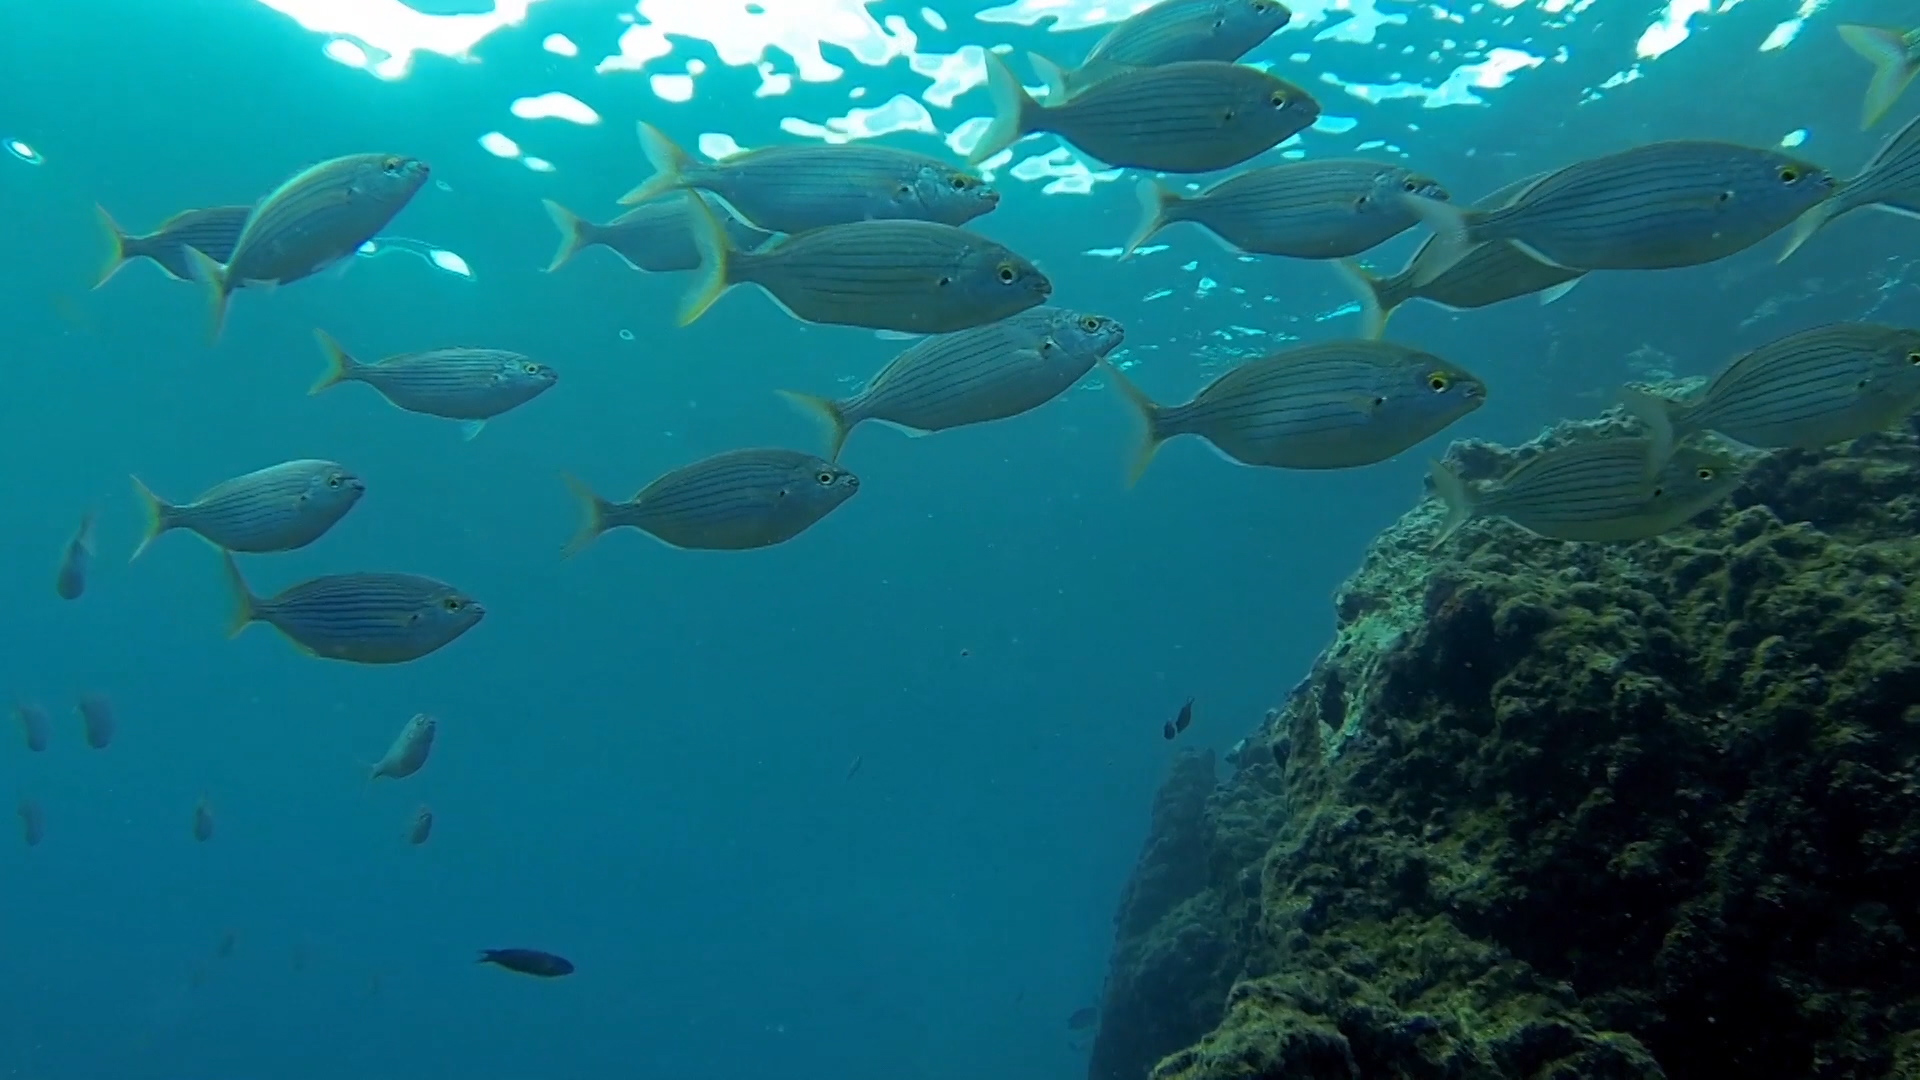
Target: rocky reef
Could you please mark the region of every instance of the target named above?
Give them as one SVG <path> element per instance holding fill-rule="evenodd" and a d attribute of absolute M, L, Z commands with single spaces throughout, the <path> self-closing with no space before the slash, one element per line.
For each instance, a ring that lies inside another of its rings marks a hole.
<path fill-rule="evenodd" d="M 1090 1080 L 1346 1080 L 1458 1078 L 1741 1080 L 1920 1077 L 1920 599 L 1920 439 L 1901 431 L 1821 452 L 1787 451 L 1757 458 L 1731 501 L 1656 540 L 1614 546 L 1542 540 L 1501 519 L 1475 521 L 1432 553 L 1441 510 L 1428 500 L 1379 537 L 1336 599 L 1340 631 L 1303 681 L 1234 757 L 1234 775 L 1216 784 L 1211 758 L 1183 759 L 1158 802 L 1151 836 L 1124 901 Z M 1493 478 L 1545 446 L 1610 433 L 1613 420 L 1563 426 L 1519 450 L 1466 442 L 1449 453 L 1467 477 Z"/>

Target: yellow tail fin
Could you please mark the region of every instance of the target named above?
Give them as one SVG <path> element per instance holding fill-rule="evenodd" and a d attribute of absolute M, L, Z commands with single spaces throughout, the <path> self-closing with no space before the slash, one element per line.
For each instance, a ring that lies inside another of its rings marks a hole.
<path fill-rule="evenodd" d="M 131 478 L 137 496 L 141 502 L 146 522 L 142 537 L 131 556 L 129 562 L 139 559 L 152 542 L 175 526 L 172 515 L 175 508 L 161 499 L 136 475 Z"/>
<path fill-rule="evenodd" d="M 1148 467 L 1167 437 L 1162 429 L 1160 419 L 1164 410 L 1128 379 L 1117 367 L 1103 357 L 1100 362 L 1115 386 L 1139 415 L 1143 423 L 1142 439 L 1130 467 L 1127 483 L 1129 487 L 1134 486 Z"/>
<path fill-rule="evenodd" d="M 622 205 L 634 205 L 654 200 L 668 193 L 688 186 L 685 175 L 689 169 L 700 164 L 656 127 L 641 120 L 636 126 L 643 151 L 656 173 L 619 199 Z"/>
<path fill-rule="evenodd" d="M 583 513 L 582 522 L 574 537 L 563 547 L 562 558 L 570 558 L 583 550 L 608 529 L 607 518 L 614 505 L 599 495 L 583 482 L 570 474 L 562 473 L 562 479 L 579 502 Z"/>
<path fill-rule="evenodd" d="M 1041 108 L 1027 92 L 1003 59 L 991 51 L 986 51 L 984 59 L 987 75 L 987 86 L 992 100 L 994 115 L 990 125 L 967 158 L 967 164 L 976 166 L 1015 143 L 1031 131 L 1031 119 Z"/>
<path fill-rule="evenodd" d="M 315 395 L 343 382 L 353 380 L 361 366 L 341 345 L 336 339 L 323 330 L 316 328 L 315 337 L 327 361 L 328 366 L 321 376 L 309 389 L 309 395 Z"/>
<path fill-rule="evenodd" d="M 1429 544 L 1429 550 L 1435 550 L 1447 541 L 1458 529 L 1475 516 L 1477 500 L 1473 488 L 1445 461 L 1432 461 L 1430 465 L 1430 474 L 1436 493 L 1446 508 L 1446 515 L 1436 536 Z"/>
<path fill-rule="evenodd" d="M 824 397 L 788 390 L 776 390 L 777 394 L 804 412 L 818 420 L 829 435 L 830 448 L 829 461 L 837 461 L 851 430 L 841 403 Z"/>
<path fill-rule="evenodd" d="M 1863 99 L 1862 130 L 1874 127 L 1902 95 L 1920 69 L 1920 62 L 1910 55 L 1905 34 L 1896 29 L 1843 23 L 1837 28 L 1844 41 L 1874 66 L 1874 74 Z"/>
<path fill-rule="evenodd" d="M 207 287 L 209 298 L 210 320 L 209 344 L 217 343 L 221 336 L 232 290 L 224 268 L 218 263 L 199 249 L 187 246 L 184 250 L 192 276 Z"/>
<path fill-rule="evenodd" d="M 1380 279 L 1370 273 L 1356 261 L 1351 259 L 1334 260 L 1334 266 L 1342 278 L 1351 288 L 1361 306 L 1361 337 L 1377 340 L 1383 337 L 1386 324 L 1393 310 L 1382 303 L 1379 285 Z"/>
<path fill-rule="evenodd" d="M 689 192 L 687 208 L 693 240 L 701 258 L 701 264 L 694 282 L 682 303 L 677 325 L 687 326 L 701 317 L 732 285 L 728 276 L 730 260 L 735 251 L 721 224 L 704 198 L 697 193 Z"/>
<path fill-rule="evenodd" d="M 1168 215 L 1170 210 L 1187 201 L 1181 195 L 1150 178 L 1142 178 L 1136 185 L 1136 194 L 1142 213 L 1140 223 L 1122 251 L 1121 260 L 1129 257 L 1152 236 L 1172 222 Z"/>
<path fill-rule="evenodd" d="M 129 237 L 104 207 L 96 203 L 96 214 L 108 236 L 111 246 L 108 258 L 93 287 L 98 290 L 128 264 L 132 257 L 128 249 Z"/>
<path fill-rule="evenodd" d="M 249 625 L 260 618 L 258 606 L 259 600 L 250 590 L 230 552 L 222 549 L 221 553 L 233 604 L 233 610 L 227 629 L 228 638 L 236 637 Z"/>
<path fill-rule="evenodd" d="M 553 273 L 572 260 L 578 253 L 591 244 L 590 225 L 579 216 L 551 199 L 543 199 L 543 205 L 561 235 L 557 251 L 544 272 Z"/>

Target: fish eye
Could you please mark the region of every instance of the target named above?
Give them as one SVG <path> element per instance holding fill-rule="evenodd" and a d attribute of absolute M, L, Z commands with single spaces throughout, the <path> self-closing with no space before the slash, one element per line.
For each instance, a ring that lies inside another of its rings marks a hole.
<path fill-rule="evenodd" d="M 404 164 L 403 160 L 396 156 L 389 156 L 383 161 L 382 168 L 388 176 L 398 176 L 402 171 Z"/>
<path fill-rule="evenodd" d="M 1701 467 L 1696 472 L 1697 478 L 1702 481 L 1709 481 L 1713 479 L 1716 474 L 1715 470 L 1710 467 Z"/>
<path fill-rule="evenodd" d="M 441 605 L 443 609 L 449 612 L 458 612 L 464 608 L 465 602 L 461 599 L 457 597 L 448 597 L 442 600 Z"/>
<path fill-rule="evenodd" d="M 1085 332 L 1094 332 L 1100 329 L 1102 322 L 1100 318 L 1092 316 L 1087 316 L 1082 318 L 1080 325 Z"/>
<path fill-rule="evenodd" d="M 1802 174 L 1798 168 L 1791 166 L 1784 166 L 1780 168 L 1778 175 L 1781 181 L 1790 184 L 1796 183 L 1801 178 Z"/>
<path fill-rule="evenodd" d="M 328 477 L 328 487 L 338 489 L 342 484 L 342 478 L 337 475 Z"/>
<path fill-rule="evenodd" d="M 1431 372 L 1427 378 L 1427 384 L 1432 391 L 1439 392 L 1444 392 L 1450 387 L 1451 383 L 1450 377 L 1443 372 Z"/>
<path fill-rule="evenodd" d="M 1004 284 L 1011 284 L 1017 279 L 1018 275 L 1016 268 L 1010 263 L 1003 262 L 999 266 L 997 272 L 998 279 Z"/>
<path fill-rule="evenodd" d="M 972 177 L 961 174 L 955 174 L 950 181 L 950 185 L 954 191 L 964 191 L 970 189 L 975 186 L 975 182 Z"/>
<path fill-rule="evenodd" d="M 832 484 L 835 478 L 834 473 L 826 470 L 817 471 L 815 479 L 818 483 L 824 486 Z"/>
<path fill-rule="evenodd" d="M 1920 365 L 1920 351 L 1916 351 L 1907 353 L 1907 359 L 1910 364 L 1915 365 Z"/>
<path fill-rule="evenodd" d="M 1284 91 L 1274 91 L 1270 97 L 1270 101 L 1273 106 L 1277 108 L 1284 108 L 1289 102 L 1289 95 Z"/>

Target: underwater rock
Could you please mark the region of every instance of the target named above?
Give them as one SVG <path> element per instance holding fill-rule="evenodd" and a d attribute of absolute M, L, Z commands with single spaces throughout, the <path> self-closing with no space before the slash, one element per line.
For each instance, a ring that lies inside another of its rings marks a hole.
<path fill-rule="evenodd" d="M 1778 1080 L 1920 1077 L 1920 598 L 1920 439 L 1901 431 L 1825 451 L 1758 454 L 1733 499 L 1656 540 L 1607 546 L 1544 540 L 1500 519 L 1472 521 L 1438 553 L 1426 551 L 1443 515 L 1429 499 L 1380 536 L 1336 598 L 1338 635 L 1218 788 L 1202 793 L 1196 771 L 1178 768 L 1156 807 L 1154 829 L 1122 908 L 1091 1080 L 1361 1080 L 1365 1078 L 1633 1078 Z M 1448 455 L 1466 477 L 1486 480 L 1552 445 L 1626 430 L 1616 417 L 1560 426 L 1524 448 L 1458 443 Z"/>

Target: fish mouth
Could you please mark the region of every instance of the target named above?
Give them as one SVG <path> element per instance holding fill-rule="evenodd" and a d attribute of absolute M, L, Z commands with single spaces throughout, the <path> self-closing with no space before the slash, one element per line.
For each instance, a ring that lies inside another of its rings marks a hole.
<path fill-rule="evenodd" d="M 357 493 L 364 493 L 365 489 L 365 482 L 358 478 L 350 478 L 345 481 L 345 485 L 351 490 Z"/>

